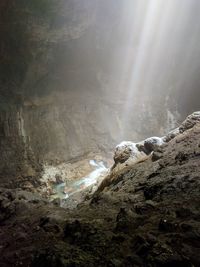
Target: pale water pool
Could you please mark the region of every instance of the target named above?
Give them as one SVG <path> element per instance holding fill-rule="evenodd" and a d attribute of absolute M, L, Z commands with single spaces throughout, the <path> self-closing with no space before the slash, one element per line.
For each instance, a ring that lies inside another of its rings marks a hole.
<path fill-rule="evenodd" d="M 67 183 L 61 183 L 54 186 L 53 187 L 53 188 L 56 193 L 53 198 L 58 197 L 61 199 L 66 199 L 70 196 L 96 183 L 102 174 L 103 175 L 108 170 L 105 165 L 103 161 L 97 162 L 99 161 L 94 160 L 90 160 L 89 162 L 91 166 L 95 168 L 89 175 L 81 178 L 77 180 Z"/>

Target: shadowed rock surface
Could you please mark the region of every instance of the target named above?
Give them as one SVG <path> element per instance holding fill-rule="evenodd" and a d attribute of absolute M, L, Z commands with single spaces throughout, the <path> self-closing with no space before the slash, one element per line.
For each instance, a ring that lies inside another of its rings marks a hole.
<path fill-rule="evenodd" d="M 105 266 L 168 267 L 178 266 L 200 267 L 200 181 L 200 112 L 194 113 L 183 122 L 180 127 L 176 128 L 183 118 L 199 108 L 200 31 L 199 18 L 200 0 L 181 0 L 163 1 L 128 0 L 0 0 L 0 207 L 0 267 L 20 266 L 29 267 Z M 96 169 L 88 165 L 90 161 L 102 157 L 101 167 L 110 162 L 110 151 L 124 139 L 135 142 L 119 146 L 114 155 L 114 165 L 101 183 L 101 179 L 85 189 L 86 183 Z M 65 185 L 60 193 L 66 197 L 65 209 L 60 207 L 61 201 L 54 192 L 60 183 Z M 84 183 L 74 186 L 73 179 L 82 179 Z M 48 198 L 54 195 L 56 198 L 50 203 Z M 144 139 L 156 135 L 165 137 Z"/>
<path fill-rule="evenodd" d="M 80 204 L 77 209 L 71 210 L 63 209 L 40 198 L 40 196 L 17 189 L 11 190 L 0 188 L 0 250 L 1 254 L 0 263 L 1 267 L 20 266 L 45 267 L 84 266 L 129 266 L 168 267 L 177 266 L 196 267 L 200 266 L 200 161 L 200 131 L 199 112 L 191 116 L 179 127 L 181 131 L 169 141 L 162 146 L 159 159 L 152 161 L 153 155 L 143 162 L 128 166 L 119 171 L 111 182 L 107 183 L 102 190 L 98 190 L 89 200 Z"/>

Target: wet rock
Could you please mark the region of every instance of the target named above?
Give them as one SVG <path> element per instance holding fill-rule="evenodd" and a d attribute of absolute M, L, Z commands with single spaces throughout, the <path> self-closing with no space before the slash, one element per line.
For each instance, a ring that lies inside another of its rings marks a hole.
<path fill-rule="evenodd" d="M 114 160 L 116 164 L 119 163 L 123 163 L 129 159 L 131 157 L 136 157 L 139 153 L 138 148 L 137 150 L 136 144 L 128 141 L 125 141 L 116 146 L 114 154 Z"/>
<path fill-rule="evenodd" d="M 184 122 L 183 122 L 179 128 L 179 131 L 182 133 L 187 130 L 193 128 L 194 126 L 195 125 L 200 122 L 200 111 L 196 112 L 195 112 L 188 116 Z"/>
<path fill-rule="evenodd" d="M 153 152 L 152 156 L 152 160 L 153 162 L 158 160 L 162 158 L 163 157 L 163 153 L 161 152 L 156 152 L 158 151 L 154 152 Z"/>
<path fill-rule="evenodd" d="M 188 158 L 188 155 L 187 154 L 183 152 L 180 152 L 176 155 L 175 160 L 176 160 L 180 162 L 181 164 L 184 160 L 185 162 Z"/>
<path fill-rule="evenodd" d="M 114 162 L 115 162 L 111 169 L 110 175 L 117 173 L 127 167 L 132 166 L 138 163 L 142 162 L 146 160 L 151 156 L 147 155 L 148 154 L 143 151 L 145 150 L 142 142 L 140 145 L 132 142 L 126 141 L 124 141 L 118 145 L 115 150 L 114 155 Z"/>
<path fill-rule="evenodd" d="M 182 133 L 187 130 L 192 128 L 193 127 L 199 122 L 200 122 L 200 112 L 194 112 L 193 114 L 189 115 L 186 119 L 180 126 L 180 127 L 177 128 L 168 133 L 167 135 L 163 137 L 163 141 L 168 142 L 175 138 L 177 136 L 181 133 Z"/>
<path fill-rule="evenodd" d="M 171 131 L 165 136 L 163 137 L 163 141 L 166 142 L 168 142 L 175 138 L 176 136 L 180 134 L 179 128 L 177 128 Z"/>
<path fill-rule="evenodd" d="M 150 154 L 151 152 L 159 150 L 160 146 L 162 146 L 164 143 L 163 139 L 158 137 L 152 137 L 150 138 L 146 138 L 148 139 L 144 140 L 144 147 L 147 152 L 147 154 Z"/>
<path fill-rule="evenodd" d="M 114 160 L 115 164 L 112 166 L 111 171 L 113 174 L 121 170 L 126 167 L 135 165 L 136 164 L 144 161 L 148 159 L 151 155 L 153 151 L 160 153 L 161 154 L 155 154 L 153 157 L 153 161 L 154 161 L 162 157 L 162 152 L 163 154 L 162 148 L 161 148 L 164 143 L 163 138 L 156 137 L 152 137 L 138 143 L 134 143 L 129 141 L 124 141 L 117 146 L 116 147 L 114 154 Z"/>

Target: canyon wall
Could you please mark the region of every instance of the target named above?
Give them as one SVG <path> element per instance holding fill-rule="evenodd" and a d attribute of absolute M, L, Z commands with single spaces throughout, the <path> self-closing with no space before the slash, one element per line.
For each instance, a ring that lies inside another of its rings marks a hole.
<path fill-rule="evenodd" d="M 0 6 L 1 21 L 0 26 L 1 35 L 0 58 L 0 115 L 1 155 L 0 172 L 2 177 L 6 174 L 19 172 L 27 176 L 33 176 L 40 167 L 38 163 L 67 161 L 84 155 L 90 152 L 109 151 L 119 142 L 123 139 L 137 141 L 153 135 L 163 135 L 171 129 L 176 127 L 177 123 L 188 113 L 198 108 L 198 79 L 193 77 L 197 74 L 199 68 L 190 68 L 187 83 L 179 83 L 181 68 L 176 77 L 177 64 L 182 64 L 184 50 L 186 46 L 182 48 L 182 52 L 175 57 L 175 65 L 171 67 L 170 58 L 161 56 L 156 64 L 147 68 L 137 85 L 137 89 L 131 87 L 130 81 L 135 69 L 130 69 L 130 61 L 134 60 L 138 53 L 138 45 L 142 30 L 139 26 L 141 18 L 135 18 L 137 13 L 131 14 L 128 10 L 132 2 L 128 1 L 128 5 L 124 6 L 121 1 L 79 0 L 57 1 L 51 0 L 13 1 L 1 1 Z M 155 45 L 150 42 L 146 51 L 150 54 Z M 200 52 L 198 47 L 191 60 L 198 57 Z M 134 41 L 130 43 L 131 29 L 132 24 Z M 137 91 L 129 98 L 130 90 Z M 151 79 L 144 78 L 150 71 Z M 174 47 L 169 45 L 169 50 L 175 52 Z M 194 29 L 191 34 L 197 33 L 198 29 Z M 151 63 L 154 58 L 147 58 Z M 130 106 L 128 113 L 125 106 Z M 136 8 L 139 2 L 135 1 Z"/>

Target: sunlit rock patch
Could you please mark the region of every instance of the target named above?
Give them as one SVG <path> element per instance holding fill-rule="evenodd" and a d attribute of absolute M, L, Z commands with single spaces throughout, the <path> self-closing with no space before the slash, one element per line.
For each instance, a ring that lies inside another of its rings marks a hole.
<path fill-rule="evenodd" d="M 64 207 L 75 207 L 77 204 L 83 202 L 85 198 L 90 196 L 94 193 L 102 190 L 115 180 L 123 170 L 130 167 L 147 160 L 156 161 L 162 157 L 163 147 L 174 138 L 178 135 L 194 126 L 195 124 L 199 122 L 199 112 L 195 112 L 186 118 L 186 119 L 180 126 L 169 133 L 165 136 L 161 137 L 151 137 L 137 143 L 129 141 L 124 141 L 116 146 L 113 157 L 114 163 L 111 168 L 111 161 L 101 156 L 90 155 L 83 159 L 69 163 L 62 163 L 55 165 L 44 165 L 44 171 L 40 181 L 41 185 L 39 189 L 40 193 L 51 201 L 53 201 Z"/>
<path fill-rule="evenodd" d="M 104 159 L 100 156 L 95 156 L 94 159 L 86 159 L 80 160 L 76 162 L 70 163 L 63 163 L 56 165 L 44 165 L 44 171 L 41 180 L 41 186 L 39 190 L 41 194 L 52 201 L 57 201 L 63 206 L 68 199 L 74 195 L 78 193 L 82 194 L 82 191 L 86 190 L 90 190 L 90 192 L 94 192 L 97 187 L 102 180 L 105 175 L 108 171 L 108 164 L 107 159 Z"/>
<path fill-rule="evenodd" d="M 124 175 L 122 174 L 127 171 L 131 168 L 137 164 L 147 160 L 154 161 L 160 160 L 163 156 L 164 147 L 172 140 L 177 137 L 177 143 L 179 138 L 181 139 L 184 132 L 192 128 L 200 122 L 200 112 L 198 111 L 188 116 L 179 127 L 175 129 L 170 132 L 165 136 L 161 137 L 151 137 L 144 140 L 138 143 L 134 143 L 129 141 L 124 141 L 117 145 L 114 152 L 114 163 L 109 173 L 102 182 L 98 188 L 97 193 L 101 192 L 103 190 L 111 184 L 116 182 L 117 184 L 119 177 Z M 184 160 L 184 153 L 182 153 L 178 157 Z"/>
<path fill-rule="evenodd" d="M 199 195 L 200 181 L 199 177 L 200 171 L 200 121 L 191 128 L 183 127 L 183 132 L 179 132 L 177 136 L 155 148 L 149 155 L 147 159 L 141 162 L 135 162 L 113 174 L 112 168 L 108 175 L 109 179 L 103 181 L 104 188 L 100 185 L 101 190 L 92 195 L 84 201 L 84 190 L 76 192 L 67 198 L 64 207 L 69 209 L 64 209 L 58 206 L 55 201 L 50 203 L 39 195 L 17 189 L 10 189 L 0 188 L 0 251 L 2 256 L 0 260 L 0 266 L 30 266 L 34 267 L 43 266 L 151 266 L 159 267 L 170 266 L 200 266 L 200 261 L 198 256 L 200 252 L 199 229 L 200 200 Z M 87 178 L 93 178 L 92 173 L 104 167 L 101 163 L 102 159 L 94 160 L 84 159 L 93 171 L 89 172 Z M 152 161 L 154 153 L 162 153 L 162 157 L 156 161 Z M 141 149 L 145 142 L 141 142 L 139 149 Z M 191 116 L 188 120 L 193 120 Z M 76 178 L 72 182 L 77 182 Z M 151 142 L 155 141 L 154 137 Z"/>
<path fill-rule="evenodd" d="M 116 146 L 114 154 L 114 160 L 115 164 L 121 163 L 121 164 L 125 162 L 129 159 L 136 159 L 142 156 L 145 153 L 140 152 L 137 147 L 135 143 L 128 141 L 123 141 L 118 145 Z"/>
<path fill-rule="evenodd" d="M 138 143 L 134 143 L 129 141 L 124 141 L 120 143 L 120 144 L 116 146 L 114 154 L 114 164 L 112 168 L 112 172 L 117 171 L 127 166 L 146 160 L 152 153 L 153 152 L 159 150 L 159 149 L 165 142 L 163 138 L 157 137 L 150 137 Z"/>

